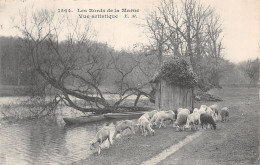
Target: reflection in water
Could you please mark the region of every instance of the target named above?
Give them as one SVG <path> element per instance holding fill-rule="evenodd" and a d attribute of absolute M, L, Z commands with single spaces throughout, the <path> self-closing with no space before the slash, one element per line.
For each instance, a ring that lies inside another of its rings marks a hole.
<path fill-rule="evenodd" d="M 94 137 L 97 132 L 104 125 L 109 122 L 113 129 L 113 123 L 110 123 L 116 121 L 105 121 L 97 123 L 82 125 L 77 127 L 73 126 L 68 127 L 64 126 L 63 117 L 74 117 L 86 115 L 69 108 L 62 106 L 56 110 L 57 115 L 55 119 L 46 122 L 40 121 L 16 122 L 15 124 L 6 122 L 2 120 L 2 104 L 9 104 L 9 102 L 14 102 L 18 103 L 21 101 L 27 99 L 24 97 L 1 97 L 0 100 L 0 164 L 16 165 L 31 164 L 68 164 L 87 157 L 93 153 L 89 148 L 89 143 Z M 23 112 L 27 109 L 21 107 L 21 108 L 16 111 Z M 107 141 L 101 147 L 107 147 L 108 143 Z"/>
<path fill-rule="evenodd" d="M 89 150 L 89 143 L 94 137 L 96 133 L 104 124 L 104 122 L 93 124 L 89 124 L 76 127 L 75 126 L 71 127 L 58 126 L 57 124 L 49 124 L 47 125 L 40 122 L 30 122 L 19 124 L 8 124 L 2 122 L 0 129 L 0 160 L 1 164 L 15 164 L 13 165 L 22 164 L 69 164 L 78 160 L 83 159 L 87 157 L 93 152 Z M 106 147 L 107 143 L 102 146 Z"/>

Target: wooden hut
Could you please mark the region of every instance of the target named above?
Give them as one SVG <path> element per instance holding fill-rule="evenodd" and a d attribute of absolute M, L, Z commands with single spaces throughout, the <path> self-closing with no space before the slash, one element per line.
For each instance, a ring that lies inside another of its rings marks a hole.
<path fill-rule="evenodd" d="M 155 96 L 155 104 L 158 109 L 163 110 L 174 110 L 180 108 L 184 108 L 193 109 L 193 88 L 196 86 L 197 82 L 196 76 L 189 67 L 185 60 L 176 60 L 178 61 L 165 62 L 160 69 L 160 70 L 154 77 L 151 83 L 155 83 L 156 87 Z"/>

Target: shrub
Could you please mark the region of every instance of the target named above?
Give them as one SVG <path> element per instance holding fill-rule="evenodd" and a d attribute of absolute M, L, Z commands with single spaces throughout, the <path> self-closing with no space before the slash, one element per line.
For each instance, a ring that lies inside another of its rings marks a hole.
<path fill-rule="evenodd" d="M 160 79 L 163 79 L 168 83 L 180 86 L 189 88 L 193 88 L 197 86 L 198 82 L 198 80 L 197 76 L 191 69 L 186 61 L 181 59 L 182 60 L 177 60 L 164 62 L 159 71 L 155 76 L 156 77 L 152 80 L 155 81 L 156 81 Z"/>

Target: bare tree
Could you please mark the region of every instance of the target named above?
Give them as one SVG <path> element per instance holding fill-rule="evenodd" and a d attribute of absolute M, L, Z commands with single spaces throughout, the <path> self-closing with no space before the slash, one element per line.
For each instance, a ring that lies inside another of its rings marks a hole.
<path fill-rule="evenodd" d="M 23 41 L 22 45 L 24 51 L 28 56 L 34 68 L 35 72 L 40 75 L 47 84 L 58 91 L 59 99 L 61 100 L 67 105 L 84 112 L 98 110 L 95 108 L 109 108 L 110 106 L 104 97 L 99 87 L 104 79 L 104 72 L 109 65 L 109 61 L 106 61 L 106 53 L 107 45 L 98 44 L 92 40 L 93 34 L 90 27 L 90 21 L 82 25 L 78 20 L 74 21 L 65 15 L 63 17 L 59 17 L 51 10 L 42 9 L 40 10 L 34 11 L 32 15 L 28 15 L 25 10 L 21 15 L 20 23 L 15 27 L 23 36 Z M 76 103 L 77 99 L 88 102 L 90 106 L 86 107 Z"/>
<path fill-rule="evenodd" d="M 150 37 L 152 38 L 151 46 L 152 50 L 151 51 L 156 53 L 160 66 L 163 60 L 163 56 L 165 44 L 167 41 L 168 40 L 166 35 L 166 24 L 162 18 L 161 18 L 159 13 L 158 15 L 158 11 L 153 11 L 147 18 L 147 28 L 149 32 L 150 33 L 151 33 Z"/>
<path fill-rule="evenodd" d="M 153 100 L 152 96 L 149 93 L 147 89 L 151 86 L 149 82 L 151 78 L 147 75 L 149 74 L 146 69 L 146 67 L 150 65 L 144 63 L 142 56 L 136 52 L 130 52 L 122 51 L 120 52 L 111 54 L 112 61 L 111 70 L 111 71 L 116 73 L 114 79 L 113 84 L 114 84 L 112 89 L 106 91 L 107 93 L 119 96 L 119 99 L 115 101 L 113 106 L 115 107 L 119 105 L 123 102 L 130 96 L 136 96 L 135 103 L 134 101 L 134 106 L 137 106 L 137 104 L 141 96 L 143 95 Z M 149 70 L 150 72 L 153 70 Z M 150 67 L 152 67 L 151 64 Z"/>
<path fill-rule="evenodd" d="M 213 9 L 209 6 L 205 6 L 194 0 L 186 0 L 179 3 L 175 3 L 178 1 L 170 0 L 163 0 L 157 8 L 152 12 L 151 16 L 147 18 L 148 29 L 150 33 L 152 40 L 162 47 L 162 57 L 171 56 L 186 59 L 189 64 L 194 71 L 198 74 L 200 78 L 206 81 L 210 81 L 208 77 L 204 77 L 204 69 L 206 72 L 207 68 L 205 64 L 209 60 L 214 59 L 214 66 L 220 66 L 218 61 L 222 58 L 221 54 L 221 50 L 223 49 L 221 42 L 222 37 L 221 33 L 222 31 L 220 22 Z M 219 71 L 216 68 L 215 71 Z"/>
<path fill-rule="evenodd" d="M 20 23 L 15 27 L 21 33 L 23 37 L 21 44 L 21 50 L 27 55 L 36 76 L 31 76 L 37 79 L 33 83 L 38 91 L 36 95 L 43 93 L 44 97 L 46 90 L 51 91 L 46 94 L 52 94 L 52 103 L 57 104 L 62 101 L 66 105 L 83 112 L 92 112 L 103 113 L 104 111 L 109 112 L 116 110 L 120 105 L 124 101 L 130 96 L 138 96 L 134 104 L 136 106 L 140 95 L 151 96 L 142 90 L 149 82 L 149 80 L 143 80 L 142 83 L 137 83 L 137 76 L 144 73 L 139 69 L 141 65 L 133 53 L 122 52 L 118 52 L 110 48 L 105 44 L 94 41 L 93 32 L 91 29 L 90 22 L 86 22 L 82 25 L 82 21 L 72 19 L 66 15 L 58 16 L 53 11 L 43 9 L 34 12 L 31 16 L 27 12 L 21 13 Z M 119 96 L 118 99 L 107 99 L 103 93 L 110 94 Z M 113 79 L 113 87 L 106 86 L 105 82 L 108 78 Z"/>
<path fill-rule="evenodd" d="M 242 66 L 242 71 L 244 72 L 245 76 L 249 78 L 250 80 L 249 85 L 248 87 L 252 86 L 256 87 L 257 84 L 259 80 L 260 64 L 258 57 L 257 59 L 253 60 L 248 60 L 245 65 L 246 66 Z"/>

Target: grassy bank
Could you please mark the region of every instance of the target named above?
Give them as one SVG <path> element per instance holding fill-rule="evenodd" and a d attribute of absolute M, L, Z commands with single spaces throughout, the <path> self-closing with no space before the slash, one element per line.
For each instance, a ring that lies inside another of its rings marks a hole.
<path fill-rule="evenodd" d="M 211 91 L 211 93 L 224 99 L 224 101 L 218 103 L 220 107 L 227 106 L 230 110 L 230 121 L 226 123 L 217 122 L 217 131 L 208 130 L 203 132 L 203 134 L 194 142 L 184 147 L 175 154 L 171 156 L 161 163 L 164 164 L 192 164 L 197 161 L 200 164 L 245 164 L 255 163 L 259 154 L 258 148 L 259 144 L 258 134 L 259 136 L 259 111 L 260 107 L 257 89 L 237 88 L 232 88 L 228 87 L 220 90 Z M 95 154 L 83 160 L 73 163 L 77 164 L 139 164 L 144 161 L 159 153 L 164 149 L 180 141 L 193 132 L 175 132 L 172 127 L 169 126 L 165 129 L 156 129 L 156 135 L 154 136 L 142 137 L 139 132 L 137 135 L 128 134 L 117 140 L 111 148 L 102 150 L 100 157 Z M 198 107 L 202 104 L 214 104 L 211 102 L 197 102 L 194 107 Z M 86 150 L 89 148 L 86 145 Z"/>
<path fill-rule="evenodd" d="M 74 164 L 114 164 L 112 165 L 121 164 L 139 164 L 144 161 L 157 154 L 162 150 L 178 142 L 184 138 L 193 132 L 175 132 L 172 127 L 168 126 L 167 128 L 157 129 L 156 130 L 155 136 L 149 136 L 143 137 L 139 132 L 134 135 L 130 133 L 116 140 L 110 148 L 106 148 L 102 150 L 100 155 L 94 154 L 86 159 L 77 162 Z"/>
<path fill-rule="evenodd" d="M 204 165 L 219 164 L 239 164 L 244 165 L 255 164 L 259 164 L 259 143 L 260 133 L 259 126 L 260 104 L 259 97 L 257 89 L 237 88 L 226 88 L 223 90 L 213 92 L 215 92 L 223 97 L 225 101 L 218 103 L 222 106 L 228 106 L 230 110 L 230 120 L 226 123 L 221 122 L 217 123 L 217 131 L 204 131 L 201 137 L 197 139 L 192 143 L 184 147 L 178 152 L 159 164 L 191 164 L 195 163 Z"/>

